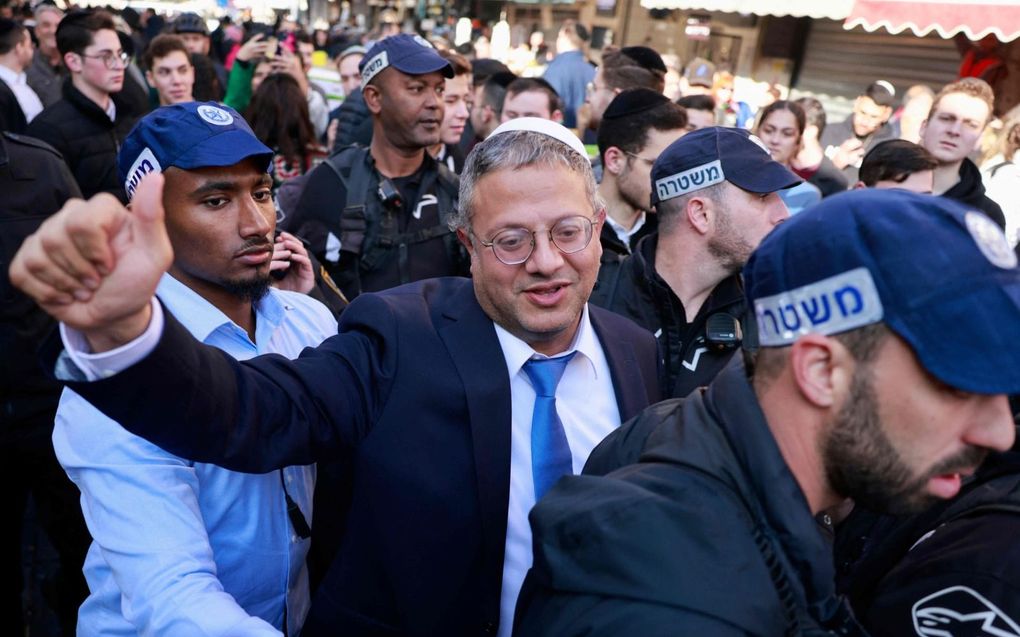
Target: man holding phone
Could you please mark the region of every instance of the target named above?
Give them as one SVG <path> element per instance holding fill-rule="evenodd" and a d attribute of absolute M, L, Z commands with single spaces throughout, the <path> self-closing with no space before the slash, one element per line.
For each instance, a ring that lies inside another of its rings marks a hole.
<path fill-rule="evenodd" d="M 82 506 L 93 541 L 83 568 L 91 593 L 79 612 L 78 630 L 83 634 L 243 635 L 274 636 L 297 633 L 311 601 L 305 559 L 308 549 L 315 466 L 289 467 L 263 474 L 240 474 L 209 464 L 189 462 L 131 434 L 70 391 L 65 391 L 58 410 L 53 440 L 59 461 L 82 492 Z M 326 308 L 302 294 L 312 288 L 312 267 L 298 240 L 284 232 L 273 246 L 275 216 L 268 170 L 272 155 L 235 111 L 215 104 L 194 102 L 161 108 L 146 116 L 126 139 L 117 162 L 130 198 L 143 175 L 162 171 L 166 185 L 163 196 L 167 229 L 176 257 L 156 290 L 161 302 L 175 311 L 194 336 L 242 360 L 268 351 L 290 357 L 336 333 L 336 324 Z M 270 288 L 270 272 L 283 272 L 278 289 Z"/>

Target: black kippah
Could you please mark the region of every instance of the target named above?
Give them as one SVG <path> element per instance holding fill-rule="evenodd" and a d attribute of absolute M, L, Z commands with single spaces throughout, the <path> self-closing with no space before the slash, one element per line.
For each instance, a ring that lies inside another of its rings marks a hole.
<path fill-rule="evenodd" d="M 636 114 L 658 106 L 665 103 L 670 103 L 669 99 L 663 94 L 647 88 L 636 88 L 623 91 L 612 100 L 602 116 L 602 120 L 609 120 Z"/>
<path fill-rule="evenodd" d="M 643 46 L 630 46 L 624 47 L 619 51 L 629 58 L 633 60 L 641 67 L 651 70 L 657 70 L 663 73 L 667 73 L 667 68 L 660 54 L 651 48 Z"/>

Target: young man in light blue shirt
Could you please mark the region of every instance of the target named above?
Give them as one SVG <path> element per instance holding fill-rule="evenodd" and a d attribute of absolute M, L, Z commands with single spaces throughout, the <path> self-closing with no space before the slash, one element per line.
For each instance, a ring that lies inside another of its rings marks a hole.
<path fill-rule="evenodd" d="M 296 634 L 311 603 L 306 565 L 315 466 L 288 467 L 266 474 L 245 474 L 182 459 L 124 430 L 73 392 L 66 389 L 59 408 L 53 439 L 59 461 L 82 492 L 82 506 L 93 541 L 84 568 L 91 593 L 79 612 L 78 635 L 138 635 L 183 636 Z M 195 337 L 242 360 L 267 352 L 290 357 L 336 333 L 336 323 L 326 308 L 303 294 L 313 286 L 311 263 L 296 239 L 284 233 L 274 246 L 275 212 L 271 195 L 271 150 L 258 141 L 240 115 L 225 106 L 192 102 L 161 108 L 144 118 L 126 139 L 117 161 L 129 198 L 143 174 L 162 171 L 166 181 L 163 202 L 174 261 L 157 288 L 157 295 Z M 279 289 L 270 287 L 270 270 L 282 270 Z M 167 391 L 174 391 L 172 377 L 166 378 Z"/>

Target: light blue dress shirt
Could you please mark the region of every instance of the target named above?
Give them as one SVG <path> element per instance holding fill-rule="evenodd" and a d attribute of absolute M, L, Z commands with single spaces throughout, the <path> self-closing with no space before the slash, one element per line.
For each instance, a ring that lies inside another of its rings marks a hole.
<path fill-rule="evenodd" d="M 83 513 L 94 540 L 83 567 L 91 593 L 79 611 L 78 636 L 280 636 L 286 618 L 288 633 L 294 636 L 306 616 L 310 602 L 305 557 L 311 541 L 297 537 L 287 513 L 283 484 L 310 524 L 315 466 L 295 467 L 260 475 L 235 473 L 213 465 L 191 462 L 173 455 L 123 429 L 70 390 L 64 390 L 52 438 L 59 461 L 80 490 Z M 198 294 L 166 274 L 156 292 L 162 302 L 195 337 L 242 360 L 264 353 L 278 353 L 293 359 L 303 349 L 336 334 L 336 322 L 324 306 L 304 295 L 272 290 L 256 305 L 256 338 L 253 344 L 246 333 Z"/>

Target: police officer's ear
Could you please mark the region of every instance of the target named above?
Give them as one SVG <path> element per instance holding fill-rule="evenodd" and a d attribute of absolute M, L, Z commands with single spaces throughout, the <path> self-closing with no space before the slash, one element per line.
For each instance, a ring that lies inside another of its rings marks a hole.
<path fill-rule="evenodd" d="M 381 101 L 382 93 L 380 85 L 389 69 L 385 69 L 375 77 L 367 84 L 362 87 L 362 95 L 367 108 L 372 115 L 377 115 L 382 111 Z"/>
<path fill-rule="evenodd" d="M 717 223 L 717 218 L 721 211 L 713 206 L 713 201 L 710 197 L 698 196 L 692 196 L 685 202 L 684 207 L 681 213 L 691 227 L 700 234 L 705 235 L 709 234 Z"/>
<path fill-rule="evenodd" d="M 801 337 L 790 346 L 787 363 L 798 394 L 804 402 L 818 409 L 827 410 L 838 410 L 848 397 L 851 388 L 856 362 L 845 346 L 835 338 L 818 334 L 808 334 Z"/>

